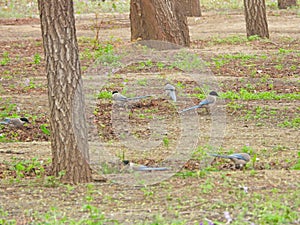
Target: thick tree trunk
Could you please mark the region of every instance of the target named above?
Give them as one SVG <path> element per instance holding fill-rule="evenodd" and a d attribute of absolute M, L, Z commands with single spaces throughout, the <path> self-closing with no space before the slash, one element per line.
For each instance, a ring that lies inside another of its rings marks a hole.
<path fill-rule="evenodd" d="M 246 23 L 246 27 L 247 37 L 255 35 L 257 35 L 263 38 L 269 38 L 269 34 L 267 21 L 266 12 L 265 0 L 244 0 L 245 17 Z"/>
<path fill-rule="evenodd" d="M 52 156 L 52 166 L 53 174 L 58 176 L 61 171 L 65 173 L 62 178 L 62 181 L 72 183 L 89 182 L 92 180 L 91 171 L 89 165 L 89 158 L 86 121 L 85 116 L 81 73 L 76 35 L 74 14 L 73 9 L 73 1 L 47 0 L 38 0 L 44 49 L 45 53 L 46 66 L 48 85 L 48 94 L 50 109 L 51 142 Z"/>
<path fill-rule="evenodd" d="M 159 40 L 166 41 L 180 45 L 186 46 L 190 46 L 190 40 L 188 27 L 187 22 L 187 18 L 184 14 L 182 7 L 183 2 L 175 0 L 131 0 L 130 5 L 131 36 L 131 40 L 135 40 L 139 39 L 146 40 Z"/>
<path fill-rule="evenodd" d="M 278 8 L 281 9 L 287 9 L 289 7 L 298 5 L 297 4 L 297 0 L 278 0 Z"/>
<path fill-rule="evenodd" d="M 183 8 L 184 6 L 185 15 L 191 17 L 200 17 L 201 15 L 200 0 L 184 0 L 184 2 L 182 4 Z"/>

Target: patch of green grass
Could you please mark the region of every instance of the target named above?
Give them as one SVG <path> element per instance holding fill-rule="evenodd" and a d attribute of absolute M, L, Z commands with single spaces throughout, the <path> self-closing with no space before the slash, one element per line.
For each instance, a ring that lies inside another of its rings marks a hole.
<path fill-rule="evenodd" d="M 176 176 L 180 177 L 184 179 L 190 177 L 198 177 L 198 176 L 197 172 L 191 171 L 184 171 L 176 173 L 175 177 Z"/>
<path fill-rule="evenodd" d="M 200 184 L 199 187 L 201 189 L 201 193 L 205 193 L 203 194 L 209 193 L 214 189 L 214 185 L 213 182 L 208 179 L 206 179 L 204 183 Z"/>
<path fill-rule="evenodd" d="M 163 142 L 164 146 L 168 148 L 169 146 L 170 141 L 168 137 L 164 137 L 163 140 Z"/>
<path fill-rule="evenodd" d="M 48 211 L 46 213 L 42 214 L 39 212 L 35 212 L 31 213 L 32 220 L 31 224 L 57 224 L 55 225 L 71 224 L 120 224 L 115 220 L 111 220 L 106 218 L 103 212 L 97 207 L 90 204 L 86 204 L 82 206 L 82 210 L 85 214 L 85 216 L 80 219 L 76 219 L 68 217 L 65 212 L 56 207 L 50 207 Z"/>
<path fill-rule="evenodd" d="M 16 171 L 17 178 L 22 178 L 26 175 L 24 174 L 34 174 L 34 176 L 39 177 L 43 176 L 45 171 L 43 164 L 41 163 L 44 163 L 36 158 L 33 158 L 30 160 L 14 161 L 11 166 L 10 170 Z"/>
<path fill-rule="evenodd" d="M 7 213 L 9 212 L 5 211 L 1 206 L 0 209 L 0 224 L 7 225 L 13 225 L 17 224 L 16 220 L 12 219 L 4 219 L 7 218 L 9 214 Z"/>
<path fill-rule="evenodd" d="M 300 117 L 298 117 L 291 119 L 287 119 L 277 125 L 280 127 L 293 128 L 299 128 L 300 126 Z"/>
<path fill-rule="evenodd" d="M 51 125 L 47 124 L 41 124 L 40 127 L 41 131 L 45 134 L 49 136 L 50 134 L 50 130 L 47 128 Z"/>
<path fill-rule="evenodd" d="M 104 90 L 106 91 L 102 91 L 97 94 L 97 98 L 100 99 L 111 99 L 112 97 L 112 92 L 108 91 Z"/>
<path fill-rule="evenodd" d="M 10 61 L 9 53 L 6 51 L 4 52 L 3 53 L 0 61 L 0 65 L 2 66 L 6 66 Z"/>
<path fill-rule="evenodd" d="M 230 35 L 232 36 L 223 37 L 221 38 L 217 36 L 218 37 L 213 37 L 210 43 L 214 45 L 219 44 L 239 45 L 245 43 L 249 42 L 250 41 L 254 41 L 262 39 L 259 36 L 255 35 L 248 37 L 248 38 L 244 35 Z"/>
<path fill-rule="evenodd" d="M 227 104 L 227 106 L 228 108 L 234 111 L 238 111 L 242 109 L 244 106 L 244 104 L 241 104 L 237 103 L 233 100 L 231 101 Z"/>
<path fill-rule="evenodd" d="M 94 55 L 94 57 L 97 63 L 105 65 L 114 66 L 121 66 L 120 60 L 121 58 L 122 57 L 114 52 L 114 48 L 112 44 L 108 44 L 104 45 L 99 44 L 95 50 Z"/>
<path fill-rule="evenodd" d="M 35 55 L 34 53 L 33 62 L 33 63 L 37 65 L 40 64 L 41 60 L 42 59 L 40 54 L 36 53 Z"/>
<path fill-rule="evenodd" d="M 279 48 L 278 53 L 281 54 L 287 54 L 293 52 L 293 50 L 287 49 Z"/>
<path fill-rule="evenodd" d="M 239 92 L 228 91 L 224 93 L 220 93 L 220 96 L 225 99 L 229 99 L 233 100 L 235 99 L 248 100 L 283 100 L 281 99 L 290 100 L 300 100 L 300 93 L 287 93 L 279 94 L 274 91 L 266 92 L 250 92 L 247 90 L 242 88 Z"/>
<path fill-rule="evenodd" d="M 199 56 L 200 55 L 190 53 L 185 50 L 182 50 L 174 56 L 173 62 L 170 67 L 171 68 L 178 68 L 184 71 L 192 71 L 197 70 L 201 71 L 205 69 L 206 67 L 205 63 L 203 62 Z"/>
<path fill-rule="evenodd" d="M 226 37 L 222 38 L 218 37 L 213 37 L 211 41 L 210 42 L 215 45 L 216 44 L 231 44 L 231 45 L 235 44 L 239 44 L 243 43 L 248 42 L 248 40 L 246 36 L 244 35 L 234 35 Z"/>
<path fill-rule="evenodd" d="M 220 54 L 215 57 L 212 58 L 213 63 L 214 63 L 216 68 L 219 69 L 228 63 L 232 61 L 237 61 L 237 60 L 241 61 L 241 63 L 251 60 L 255 59 L 259 56 L 255 55 L 240 53 L 236 53 L 238 54 Z M 255 72 L 256 74 L 256 71 Z"/>
<path fill-rule="evenodd" d="M 156 65 L 161 71 L 163 69 L 167 66 L 162 62 L 157 62 Z"/>
<path fill-rule="evenodd" d="M 93 54 L 91 49 L 87 48 L 85 48 L 84 51 L 80 52 L 80 59 L 83 60 L 90 60 L 94 58 Z"/>
<path fill-rule="evenodd" d="M 291 168 L 295 170 L 300 170 L 300 150 L 297 155 L 298 155 L 298 160 L 296 164 Z"/>
<path fill-rule="evenodd" d="M 142 86 L 146 86 L 147 84 L 147 79 L 145 78 L 141 79 L 138 79 L 137 81 L 138 85 Z"/>
<path fill-rule="evenodd" d="M 5 100 L 1 98 L 0 99 L 1 108 L 0 115 L 0 119 L 8 117 L 17 117 L 19 116 L 17 112 L 17 105 L 13 103 L 11 103 L 11 99 L 10 98 Z"/>
<path fill-rule="evenodd" d="M 148 60 L 144 62 L 140 62 L 137 67 L 137 69 L 141 69 L 140 70 L 145 68 L 149 68 L 153 67 L 153 61 L 152 63 L 151 59 Z M 158 65 L 161 65 L 159 62 Z"/>
<path fill-rule="evenodd" d="M 0 142 L 2 143 L 13 142 L 11 140 L 7 139 L 5 134 L 0 133 Z M 2 127 L 0 124 L 0 130 L 1 132 L 1 127 Z"/>

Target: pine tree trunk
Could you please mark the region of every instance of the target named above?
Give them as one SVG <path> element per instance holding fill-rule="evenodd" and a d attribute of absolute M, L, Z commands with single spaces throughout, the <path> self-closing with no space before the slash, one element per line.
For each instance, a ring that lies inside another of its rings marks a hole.
<path fill-rule="evenodd" d="M 183 4 L 182 5 L 184 8 L 185 13 L 186 11 L 185 15 L 191 17 L 200 17 L 201 15 L 200 0 L 185 0 Z"/>
<path fill-rule="evenodd" d="M 297 0 L 278 0 L 278 8 L 281 9 L 287 9 L 289 7 L 298 5 L 297 4 Z"/>
<path fill-rule="evenodd" d="M 84 107 L 84 100 L 82 86 L 82 81 L 77 42 L 76 36 L 74 12 L 73 9 L 73 1 L 47 0 L 38 0 L 38 4 L 40 12 L 40 16 L 44 50 L 45 52 L 46 68 L 48 84 L 48 96 L 50 107 L 51 143 L 52 157 L 52 169 L 53 175 L 58 176 L 63 171 L 62 181 L 72 183 L 90 182 L 92 180 L 91 171 L 89 165 L 89 157 L 87 135 L 87 131 Z"/>
<path fill-rule="evenodd" d="M 130 5 L 131 36 L 131 40 L 135 40 L 139 39 L 146 40 L 157 40 L 166 41 L 180 45 L 185 46 L 189 46 L 190 44 L 189 29 L 188 31 L 187 19 L 182 9 L 182 2 L 175 0 L 131 0 Z"/>
<path fill-rule="evenodd" d="M 245 17 L 246 23 L 246 27 L 247 37 L 251 36 L 256 35 L 263 38 L 269 38 L 269 34 L 267 21 L 266 12 L 265 0 L 244 0 Z"/>

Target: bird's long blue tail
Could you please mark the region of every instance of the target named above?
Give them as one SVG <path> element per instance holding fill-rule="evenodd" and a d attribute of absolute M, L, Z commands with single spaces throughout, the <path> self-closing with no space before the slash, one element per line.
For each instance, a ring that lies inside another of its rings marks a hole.
<path fill-rule="evenodd" d="M 210 154 L 211 156 L 223 158 L 232 158 L 230 156 L 224 155 L 214 154 Z"/>
<path fill-rule="evenodd" d="M 140 171 L 165 171 L 170 169 L 166 167 L 143 167 L 138 169 Z"/>
<path fill-rule="evenodd" d="M 181 111 L 178 112 L 181 113 L 191 110 L 199 108 L 199 105 L 198 105 L 185 109 Z"/>

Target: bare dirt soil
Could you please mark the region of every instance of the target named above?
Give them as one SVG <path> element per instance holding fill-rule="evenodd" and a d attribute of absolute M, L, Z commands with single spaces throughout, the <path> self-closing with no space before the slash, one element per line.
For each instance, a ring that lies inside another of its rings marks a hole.
<path fill-rule="evenodd" d="M 199 171 L 201 163 L 194 157 L 183 166 L 181 173 L 154 186 L 138 187 L 126 186 L 113 183 L 109 180 L 103 183 L 94 183 L 93 186 L 80 185 L 73 187 L 59 184 L 52 178 L 37 178 L 43 167 L 49 175 L 51 154 L 49 136 L 39 128 L 48 123 L 47 83 L 45 73 L 39 21 L 35 19 L 0 19 L 0 53 L 2 61 L 7 52 L 9 58 L 6 64 L 0 66 L 0 110 L 27 116 L 33 122 L 20 129 L 13 129 L 9 127 L 0 127 L 0 134 L 12 142 L 0 142 L 0 210 L 7 212 L 6 219 L 15 219 L 17 224 L 30 224 L 32 220 L 41 218 L 47 212 L 60 218 L 65 216 L 78 220 L 86 217 L 88 210 L 82 210 L 82 205 L 92 205 L 99 208 L 108 220 L 103 224 L 112 224 L 115 219 L 121 224 L 142 224 L 148 221 L 155 221 L 159 224 L 170 224 L 178 220 L 186 224 L 198 224 L 206 218 L 225 223 L 224 211 L 229 211 L 233 218 L 246 224 L 262 220 L 266 214 L 284 214 L 285 210 L 290 210 L 300 217 L 299 192 L 299 172 L 291 169 L 299 161 L 298 154 L 300 150 L 299 134 L 299 121 L 300 103 L 299 99 L 261 100 L 224 100 L 227 105 L 225 134 L 221 141 L 223 152 L 241 152 L 243 148 L 249 148 L 252 155 L 256 155 L 258 160 L 244 171 L 235 170 L 232 164 L 226 160 L 213 160 L 212 165 L 218 172 L 189 173 Z M 300 93 L 299 77 L 300 73 L 300 18 L 294 11 L 269 11 L 268 19 L 271 40 L 260 40 L 246 41 L 242 38 L 245 33 L 244 17 L 240 12 L 224 13 L 208 12 L 199 18 L 189 18 L 190 33 L 192 42 L 191 50 L 200 55 L 203 60 L 207 61 L 221 92 L 247 90 L 254 92 L 273 91 L 279 94 Z M 137 155 L 127 150 L 126 157 L 135 162 L 147 165 L 155 165 L 171 152 L 180 134 L 175 122 L 179 120 L 174 104 L 164 97 L 156 99 L 151 98 L 131 104 L 130 124 L 136 128 L 135 135 L 145 140 L 152 134 L 147 128 L 154 113 L 158 118 L 163 118 L 170 124 L 167 134 L 168 139 L 151 154 Z M 125 82 L 138 82 L 154 74 L 162 75 L 174 84 L 182 84 L 191 95 L 199 93 L 196 84 L 185 78 L 180 70 L 161 68 L 145 68 L 119 71 L 117 77 L 111 79 L 105 90 L 110 91 L 117 89 Z M 122 148 L 112 127 L 111 120 L 112 100 L 100 99 L 96 104 L 95 121 L 103 145 L 115 152 L 122 152 Z M 106 43 L 110 39 L 115 47 L 128 44 L 130 40 L 130 28 L 127 14 L 117 15 L 103 15 L 104 20 L 100 32 L 100 43 Z M 92 50 L 91 42 L 86 38 L 93 38 L 95 34 L 92 28 L 94 21 L 91 15 L 77 16 L 77 29 L 80 51 Z M 196 114 L 200 124 L 198 146 L 206 147 L 209 143 L 212 119 L 205 110 L 200 110 Z M 269 212 L 263 212 L 263 202 L 267 202 L 271 199 L 276 199 L 288 208 L 273 207 Z M 26 161 L 36 166 L 18 174 L 16 167 L 20 161 Z M 300 220 L 292 219 L 287 223 L 270 220 L 268 224 L 299 224 Z M 82 57 L 82 67 L 87 68 L 94 62 L 87 57 Z M 191 96 L 191 103 L 197 104 L 199 99 Z M 245 54 L 245 58 L 241 57 L 235 58 L 229 55 Z M 248 187 L 248 193 L 244 193 L 243 187 Z M 234 41 L 233 36 L 241 37 Z M 249 58 L 250 54 L 258 57 Z"/>

